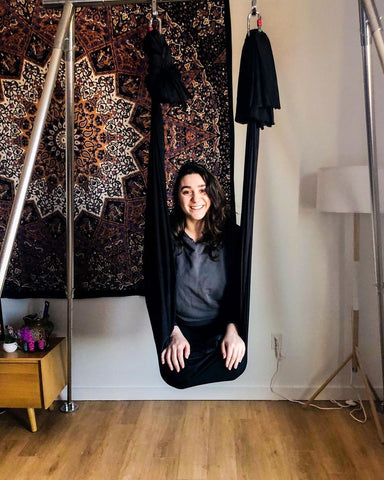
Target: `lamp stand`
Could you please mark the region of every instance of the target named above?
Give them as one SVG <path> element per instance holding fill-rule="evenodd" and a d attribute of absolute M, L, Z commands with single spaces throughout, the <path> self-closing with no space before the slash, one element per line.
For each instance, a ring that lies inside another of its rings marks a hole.
<path fill-rule="evenodd" d="M 352 364 L 352 372 L 359 372 L 365 388 L 380 442 L 384 445 L 384 435 L 382 427 L 378 417 L 374 399 L 374 393 L 371 385 L 364 370 L 358 346 L 359 322 L 359 308 L 354 304 L 352 314 L 352 351 L 344 361 L 328 378 L 305 403 L 303 408 L 307 408 L 324 389 L 351 360 Z M 360 260 L 359 245 L 360 221 L 360 214 L 354 212 L 354 223 L 353 242 L 354 260 L 356 266 Z M 358 272 L 356 268 L 354 272 Z"/>

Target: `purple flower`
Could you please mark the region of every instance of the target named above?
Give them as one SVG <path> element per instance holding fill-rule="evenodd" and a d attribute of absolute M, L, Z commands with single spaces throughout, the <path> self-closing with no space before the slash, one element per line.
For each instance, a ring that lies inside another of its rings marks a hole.
<path fill-rule="evenodd" d="M 33 336 L 29 328 L 30 327 L 24 327 L 19 330 L 19 337 L 21 341 L 29 344 L 34 341 Z"/>

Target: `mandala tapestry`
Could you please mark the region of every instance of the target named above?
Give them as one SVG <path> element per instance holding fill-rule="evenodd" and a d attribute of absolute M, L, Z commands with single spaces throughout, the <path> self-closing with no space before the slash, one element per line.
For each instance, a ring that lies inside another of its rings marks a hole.
<path fill-rule="evenodd" d="M 148 150 L 150 129 L 150 100 L 145 85 L 147 63 L 142 45 L 148 26 L 150 7 L 144 3 L 110 7 L 76 8 L 76 15 L 74 204 L 75 208 L 75 297 L 84 297 L 142 294 L 142 259 Z M 165 37 L 191 96 L 186 108 L 163 106 L 165 123 L 167 176 L 170 192 L 178 167 L 189 158 L 205 163 L 219 178 L 229 198 L 233 195 L 232 165 L 233 151 L 233 127 L 229 9 L 228 0 L 193 0 L 188 2 L 159 3 L 158 9 Z M 37 0 L 0 0 L 0 240 L 4 234 L 17 187 L 48 66 L 55 35 L 61 14 L 60 9 L 47 9 Z M 65 96 L 64 63 L 59 73 L 37 158 L 3 293 L 3 297 L 65 297 L 66 272 L 65 219 Z"/>

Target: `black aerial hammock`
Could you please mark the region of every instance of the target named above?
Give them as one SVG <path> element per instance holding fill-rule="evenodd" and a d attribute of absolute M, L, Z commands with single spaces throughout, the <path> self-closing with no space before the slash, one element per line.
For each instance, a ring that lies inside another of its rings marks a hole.
<path fill-rule="evenodd" d="M 169 213 L 167 203 L 166 182 L 164 166 L 165 156 L 164 130 L 161 103 L 178 104 L 185 105 L 189 95 L 181 81 L 181 77 L 174 63 L 164 37 L 160 32 L 154 29 L 148 32 L 144 40 L 144 49 L 148 57 L 148 72 L 146 84 L 152 99 L 151 134 L 148 168 L 144 252 L 145 297 L 159 360 L 161 352 L 168 345 L 175 319 L 175 273 Z M 236 122 L 248 124 L 247 131 L 240 232 L 241 240 L 241 272 L 238 281 L 240 286 L 239 311 L 236 321 L 241 336 L 247 345 L 248 331 L 253 221 L 257 163 L 259 140 L 259 129 L 273 124 L 273 108 L 280 108 L 275 69 L 270 43 L 265 33 L 259 29 L 248 32 L 242 52 L 236 114 Z"/>

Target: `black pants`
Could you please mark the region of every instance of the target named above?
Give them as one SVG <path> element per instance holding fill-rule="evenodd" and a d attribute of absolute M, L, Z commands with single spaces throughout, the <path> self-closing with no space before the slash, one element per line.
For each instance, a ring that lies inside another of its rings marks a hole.
<path fill-rule="evenodd" d="M 224 336 L 223 328 L 219 325 L 215 324 L 206 326 L 194 327 L 182 325 L 179 326 L 183 334 L 190 344 L 191 350 L 189 358 L 185 360 L 185 368 L 178 372 L 175 370 L 171 371 L 166 363 L 160 366 L 161 375 L 165 382 L 176 388 L 182 389 L 202 384 L 233 380 L 239 377 L 244 371 L 247 363 L 246 354 L 241 362 L 236 369 L 229 370 L 225 365 L 221 350 L 221 343 Z"/>

